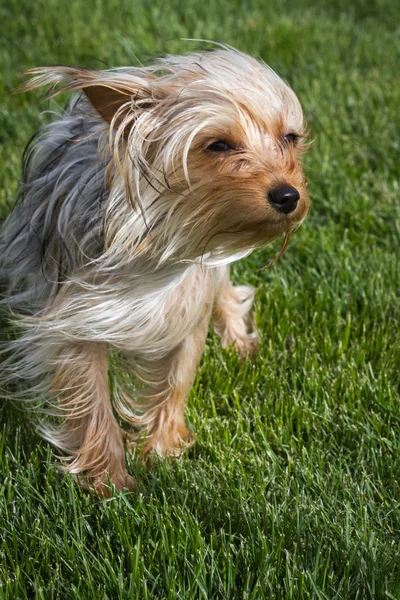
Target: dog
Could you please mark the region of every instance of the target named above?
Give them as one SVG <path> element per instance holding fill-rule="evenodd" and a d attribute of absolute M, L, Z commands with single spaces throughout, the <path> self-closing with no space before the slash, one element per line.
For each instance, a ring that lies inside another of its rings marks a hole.
<path fill-rule="evenodd" d="M 42 67 L 31 70 L 24 90 L 50 85 L 49 97 L 62 92 L 77 92 L 64 112 L 36 134 L 26 149 L 19 198 L 1 231 L 1 275 L 7 289 L 2 299 L 20 333 L 6 344 L 1 380 L 8 393 L 41 400 L 40 434 L 61 452 L 63 468 L 101 494 L 108 494 L 110 480 L 119 490 L 136 486 L 125 467 L 125 442 L 132 449 L 141 438 L 144 458 L 152 451 L 162 456 L 177 456 L 194 442 L 194 434 L 185 426 L 184 409 L 211 321 L 225 348 L 232 345 L 243 358 L 256 352 L 258 337 L 250 316 L 254 292 L 249 286 L 233 286 L 229 274 L 229 264 L 283 236 L 286 244 L 292 231 L 302 223 L 310 208 L 300 156 L 306 147 L 306 132 L 301 104 L 289 86 L 264 63 L 224 45 L 212 51 L 160 58 L 149 66 L 96 71 L 67 66 Z M 126 376 L 114 381 L 111 395 L 108 372 L 109 354 L 122 357 Z M 23 392 L 17 382 L 25 381 Z"/>

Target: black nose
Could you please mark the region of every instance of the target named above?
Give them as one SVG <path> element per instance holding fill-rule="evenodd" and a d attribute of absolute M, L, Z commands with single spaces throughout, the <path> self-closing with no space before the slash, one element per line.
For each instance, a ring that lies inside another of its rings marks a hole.
<path fill-rule="evenodd" d="M 285 214 L 289 214 L 290 212 L 294 211 L 300 198 L 300 195 L 297 189 L 292 186 L 286 185 L 281 186 L 277 187 L 268 192 L 267 197 L 271 205 L 279 211 Z"/>

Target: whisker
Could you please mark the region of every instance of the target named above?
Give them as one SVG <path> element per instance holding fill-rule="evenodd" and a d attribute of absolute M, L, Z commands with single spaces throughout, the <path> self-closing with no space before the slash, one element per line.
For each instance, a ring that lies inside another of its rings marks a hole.
<path fill-rule="evenodd" d="M 273 260 L 266 265 L 257 270 L 256 271 L 256 272 L 260 272 L 265 270 L 269 268 L 277 262 L 282 255 L 283 255 L 287 248 L 291 237 L 291 232 L 287 232 L 284 237 L 284 239 L 281 247 L 278 253 Z"/>

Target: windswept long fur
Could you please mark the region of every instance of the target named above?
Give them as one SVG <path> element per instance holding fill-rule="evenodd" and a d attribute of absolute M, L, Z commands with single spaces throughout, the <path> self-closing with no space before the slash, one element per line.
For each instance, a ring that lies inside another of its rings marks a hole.
<path fill-rule="evenodd" d="M 1 304 L 10 306 L 23 333 L 9 344 L 0 380 L 3 387 L 24 379 L 24 396 L 45 398 L 49 409 L 62 418 L 61 428 L 43 424 L 44 435 L 67 454 L 71 471 L 87 471 L 97 481 L 104 481 L 108 471 L 120 487 L 125 479 L 121 446 L 105 388 L 104 355 L 108 348 L 124 355 L 136 380 L 143 382 L 134 399 L 122 390 L 115 392 L 115 406 L 120 416 L 135 427 L 135 431 L 148 430 L 146 449 L 174 455 L 191 440 L 183 421 L 184 404 L 204 343 L 208 324 L 214 312 L 216 328 L 225 345 L 233 342 L 242 354 L 255 350 L 257 339 L 247 316 L 253 296 L 251 288 L 235 288 L 229 281 L 228 264 L 284 234 L 287 238 L 307 215 L 308 199 L 299 159 L 305 129 L 300 104 L 291 89 L 265 65 L 230 48 L 182 57 L 167 56 L 150 67 L 96 71 L 60 66 L 33 69 L 25 90 L 49 84 L 51 96 L 66 90 L 80 93 L 59 118 L 39 131 L 26 152 L 19 201 L 4 226 L 0 237 L 1 275 L 8 287 Z M 289 214 L 282 214 L 266 201 L 268 191 L 285 183 L 300 191 L 298 206 Z M 229 143 L 231 151 L 222 155 L 209 150 L 218 139 Z M 296 144 L 285 143 L 287 133 L 296 133 Z M 109 447 L 119 448 L 117 464 Z M 85 381 L 84 370 L 95 381 Z M 84 428 L 93 433 L 88 441 Z"/>

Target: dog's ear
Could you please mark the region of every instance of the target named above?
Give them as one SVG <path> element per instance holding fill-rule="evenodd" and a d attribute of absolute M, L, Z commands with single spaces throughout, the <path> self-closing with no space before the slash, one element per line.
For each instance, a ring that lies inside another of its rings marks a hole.
<path fill-rule="evenodd" d="M 158 78 L 154 75 L 139 69 L 102 71 L 96 71 L 66 66 L 56 66 L 52 67 L 41 67 L 29 70 L 25 75 L 34 76 L 21 87 L 20 91 L 31 90 L 48 84 L 51 88 L 46 96 L 51 98 L 63 92 L 82 90 L 92 105 L 98 113 L 107 123 L 119 126 L 126 114 L 133 109 L 137 111 L 148 108 L 154 104 L 155 100 L 152 84 Z"/>
<path fill-rule="evenodd" d="M 124 108 L 128 109 L 132 102 L 132 92 L 125 91 L 124 89 L 116 89 L 101 85 L 93 85 L 82 89 L 92 105 L 102 118 L 108 123 L 112 123 L 113 119 L 116 118 L 116 124 L 118 124 L 120 120 L 117 116 L 125 112 Z"/>

